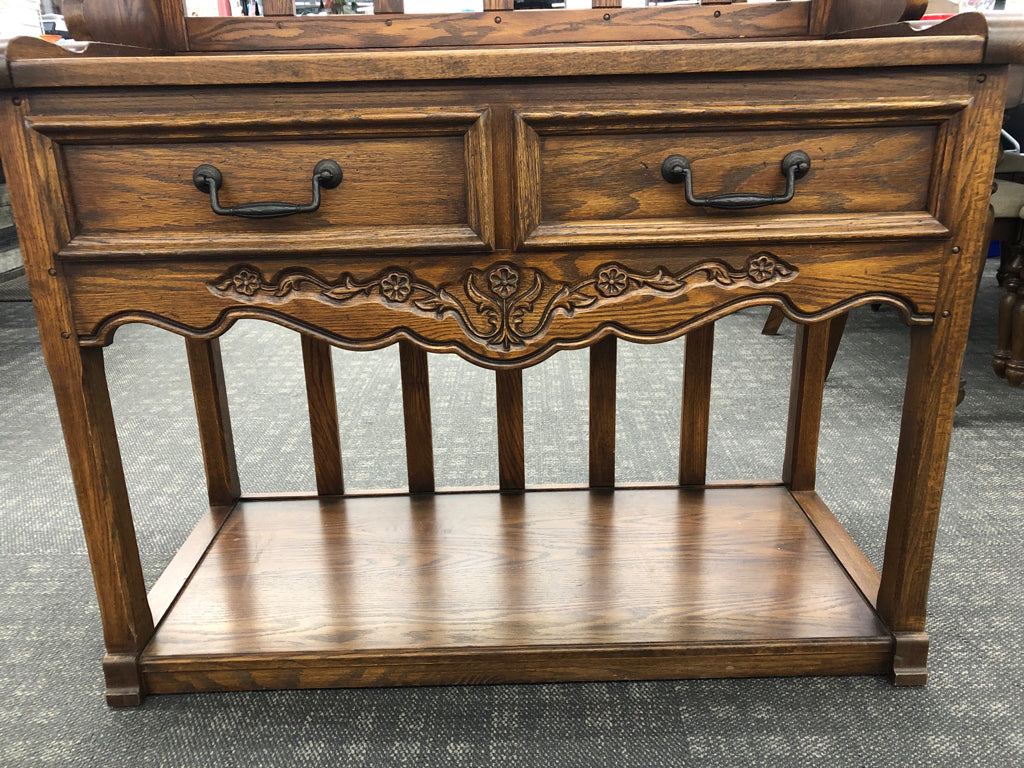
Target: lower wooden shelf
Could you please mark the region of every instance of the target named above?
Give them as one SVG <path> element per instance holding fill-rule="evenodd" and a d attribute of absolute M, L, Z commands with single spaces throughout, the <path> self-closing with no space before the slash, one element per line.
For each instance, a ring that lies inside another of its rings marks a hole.
<path fill-rule="evenodd" d="M 139 659 L 143 690 L 150 693 L 247 689 L 818 674 L 879 674 L 892 669 L 893 638 L 794 497 L 784 487 L 552 491 L 240 501 L 228 515 Z"/>

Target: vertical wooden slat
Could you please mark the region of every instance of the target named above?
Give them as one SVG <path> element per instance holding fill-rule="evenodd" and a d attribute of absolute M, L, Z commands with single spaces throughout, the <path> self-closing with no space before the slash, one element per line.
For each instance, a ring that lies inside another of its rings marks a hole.
<path fill-rule="evenodd" d="M 263 0 L 262 7 L 263 15 L 268 17 L 273 16 L 295 16 L 295 0 Z"/>
<path fill-rule="evenodd" d="M 433 493 L 435 489 L 434 467 L 427 353 L 410 342 L 401 340 L 399 346 L 405 428 L 405 440 L 409 491 L 414 494 Z"/>
<path fill-rule="evenodd" d="M 788 422 L 783 471 L 783 481 L 794 491 L 809 491 L 814 489 L 815 481 L 821 410 L 827 367 L 830 321 L 824 321 L 808 324 L 798 324 L 795 338 Z"/>
<path fill-rule="evenodd" d="M 498 437 L 499 483 L 500 490 L 524 490 L 525 483 L 522 370 L 501 370 L 496 372 L 497 426 Z"/>
<path fill-rule="evenodd" d="M 319 496 L 344 495 L 343 469 L 340 440 L 335 386 L 330 345 L 305 333 L 301 337 L 307 397 L 317 489 Z"/>
<path fill-rule="evenodd" d="M 785 315 L 779 307 L 772 306 L 761 332 L 764 335 L 776 335 L 785 319 Z"/>
<path fill-rule="evenodd" d="M 186 339 L 186 348 L 195 405 L 199 435 L 204 461 L 210 506 L 224 506 L 232 504 L 240 495 L 240 489 L 219 340 Z"/>
<path fill-rule="evenodd" d="M 511 11 L 514 7 L 514 0 L 484 0 L 483 9 L 485 12 L 490 11 L 502 11 L 506 10 Z"/>
<path fill-rule="evenodd" d="M 404 13 L 404 0 L 373 0 L 373 11 L 374 15 L 379 15 L 400 14 Z"/>
<path fill-rule="evenodd" d="M 714 323 L 693 330 L 686 335 L 680 430 L 679 485 L 701 485 L 706 483 L 707 453 L 714 342 Z"/>
<path fill-rule="evenodd" d="M 826 367 L 826 380 L 830 373 L 833 365 L 848 321 L 849 313 L 843 313 L 833 318 L 830 322 Z"/>
<path fill-rule="evenodd" d="M 591 7 L 596 9 L 599 8 L 620 8 L 622 4 L 622 0 L 591 0 Z"/>
<path fill-rule="evenodd" d="M 590 347 L 589 453 L 589 486 L 596 488 L 612 488 L 615 484 L 615 443 L 617 339 L 609 336 Z"/>

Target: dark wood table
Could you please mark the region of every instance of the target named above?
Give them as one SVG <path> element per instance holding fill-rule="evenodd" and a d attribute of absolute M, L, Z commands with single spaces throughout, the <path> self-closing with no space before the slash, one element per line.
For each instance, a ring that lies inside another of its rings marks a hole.
<path fill-rule="evenodd" d="M 7 48 L 8 86 L 0 105 L 0 138 L 45 353 L 56 392 L 103 619 L 108 702 L 137 704 L 145 693 L 302 687 L 809 674 L 891 674 L 897 685 L 925 682 L 927 591 L 959 370 L 978 275 L 1009 62 L 1020 61 L 1019 32 L 970 16 L 918 33 L 903 23 L 864 33 L 856 4 L 819 1 L 636 9 L 599 8 L 556 17 L 499 10 L 453 18 L 378 16 L 357 19 L 172 19 L 165 4 L 139 2 L 120 16 L 92 8 L 87 34 L 147 48 L 95 46 L 81 55 L 23 40 Z M 210 510 L 147 596 L 104 373 L 103 350 L 120 326 L 137 321 L 169 329 L 186 340 L 209 490 Z M 882 571 L 870 563 L 815 492 L 817 442 L 828 344 L 836 317 L 871 302 L 895 306 L 910 328 L 911 357 Z M 318 493 L 246 499 L 240 495 L 218 337 L 239 318 L 261 318 L 302 334 Z M 715 319 L 755 304 L 774 306 L 798 323 L 784 465 L 775 481 L 707 486 L 705 473 Z M 346 495 L 329 349 L 377 349 L 396 342 L 400 348 L 409 480 L 408 494 Z M 678 486 L 624 489 L 614 480 L 616 340 L 659 342 L 686 335 Z M 521 370 L 562 349 L 590 349 L 589 486 L 555 491 L 525 489 Z M 435 490 L 427 353 L 453 353 L 496 372 L 499 472 L 493 492 L 441 492 Z M 891 3 L 869 21 L 894 22 L 915 8 Z"/>

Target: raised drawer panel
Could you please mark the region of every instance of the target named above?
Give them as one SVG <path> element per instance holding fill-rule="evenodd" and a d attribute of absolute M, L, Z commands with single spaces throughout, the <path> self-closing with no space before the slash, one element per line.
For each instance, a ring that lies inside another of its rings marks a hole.
<path fill-rule="evenodd" d="M 341 117 L 300 124 L 253 123 L 247 126 L 224 123 L 201 127 L 170 120 L 163 124 L 131 126 L 41 125 L 58 143 L 73 217 L 70 226 L 72 236 L 62 255 L 66 258 L 161 252 L 194 255 L 217 252 L 276 253 L 284 248 L 312 253 L 397 248 L 405 250 L 486 250 L 493 246 L 493 210 L 486 112 L 453 114 Z M 344 177 L 339 187 L 323 190 L 319 210 L 276 218 L 255 219 L 214 213 L 209 196 L 193 184 L 193 172 L 201 163 L 215 166 L 224 177 L 219 196 L 222 208 L 267 201 L 305 204 L 311 201 L 313 169 L 324 158 L 339 163 Z"/>
<path fill-rule="evenodd" d="M 762 116 L 746 125 L 741 115 L 732 124 L 714 125 L 696 115 L 651 114 L 623 120 L 620 115 L 595 113 L 558 118 L 544 113 L 520 113 L 517 124 L 519 243 L 526 246 L 557 247 L 608 245 L 617 242 L 646 245 L 750 239 L 768 233 L 790 239 L 832 237 L 896 236 L 941 236 L 947 229 L 933 214 L 932 170 L 941 151 L 942 129 L 939 120 L 916 124 L 839 122 L 824 114 L 819 127 L 805 114 L 792 125 Z M 782 159 L 798 149 L 810 156 L 810 170 L 795 182 L 795 193 L 789 202 L 731 211 L 687 203 L 682 183 L 668 183 L 661 173 L 662 163 L 671 155 L 682 155 L 690 164 L 694 197 L 706 198 L 739 193 L 782 196 L 786 188 Z"/>

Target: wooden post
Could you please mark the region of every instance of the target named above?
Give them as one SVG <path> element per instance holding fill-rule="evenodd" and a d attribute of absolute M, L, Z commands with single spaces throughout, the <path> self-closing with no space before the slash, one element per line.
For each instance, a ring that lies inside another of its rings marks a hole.
<path fill-rule="evenodd" d="M 613 488 L 615 484 L 615 431 L 616 409 L 616 376 L 617 342 L 615 337 L 609 336 L 598 342 L 590 348 L 589 444 L 589 485 L 593 488 Z"/>
<path fill-rule="evenodd" d="M 499 464 L 499 486 L 502 491 L 524 490 L 525 484 L 522 370 L 515 370 L 501 370 L 496 372 L 497 425 Z"/>
<path fill-rule="evenodd" d="M 794 350 L 786 444 L 784 457 L 783 480 L 792 491 L 809 491 L 814 489 L 823 392 L 827 373 L 830 320 L 808 324 L 797 324 Z"/>
<path fill-rule="evenodd" d="M 434 493 L 435 487 L 428 363 L 426 351 L 403 339 L 399 345 L 405 427 L 405 441 L 409 491 L 414 494 Z"/>
<path fill-rule="evenodd" d="M 26 103 L 10 99 L 0 102 L 0 154 L 3 160 L 37 317 L 44 356 L 51 375 L 95 584 L 107 654 L 104 661 L 108 703 L 114 706 L 139 704 L 143 693 L 137 665 L 138 655 L 153 634 L 154 626 L 146 591 L 100 348 L 81 348 L 75 331 L 73 313 L 54 254 L 69 237 L 60 198 L 42 190 L 37 179 L 60 178 L 54 155 L 45 139 L 34 135 L 32 146 L 22 128 Z"/>
<path fill-rule="evenodd" d="M 210 506 L 229 506 L 240 496 L 240 489 L 219 340 L 186 339 L 186 349 L 189 366 L 200 441 L 204 460 Z"/>
<path fill-rule="evenodd" d="M 679 485 L 701 485 L 706 482 L 707 452 L 710 412 L 710 404 L 714 339 L 714 324 L 710 323 L 686 334 L 680 430 Z"/>
<path fill-rule="evenodd" d="M 335 386 L 330 345 L 307 334 L 301 334 L 307 397 L 317 489 L 319 496 L 344 495 L 343 465 L 341 451 Z"/>
<path fill-rule="evenodd" d="M 983 267 L 988 225 L 986 208 L 996 156 L 1006 75 L 991 70 L 974 80 L 975 102 L 956 120 L 957 152 L 949 158 L 948 186 L 940 202 L 939 217 L 956 223 L 946 247 L 932 324 L 911 328 L 911 348 L 884 557 L 876 609 L 897 640 L 892 680 L 900 686 L 925 683 L 928 636 L 924 633 L 929 582 L 955 407 L 959 390 L 960 370 L 980 271 Z"/>

